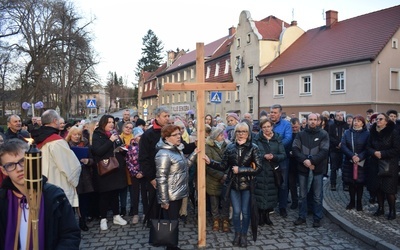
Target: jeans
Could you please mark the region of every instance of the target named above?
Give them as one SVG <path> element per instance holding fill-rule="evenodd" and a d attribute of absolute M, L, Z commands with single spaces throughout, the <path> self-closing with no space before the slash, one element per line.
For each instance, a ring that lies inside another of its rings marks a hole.
<path fill-rule="evenodd" d="M 279 206 L 280 210 L 282 208 L 286 209 L 288 201 L 288 186 L 289 166 L 289 160 L 287 157 L 285 160 L 279 163 L 280 168 L 282 172 L 283 180 L 283 182 L 281 186 L 278 191 Z"/>
<path fill-rule="evenodd" d="M 334 152 L 330 151 L 330 167 L 331 171 L 330 176 L 330 182 L 332 185 L 336 185 L 337 176 L 337 172 L 341 166 L 343 162 L 343 153 L 339 152 Z"/>
<path fill-rule="evenodd" d="M 312 189 L 313 199 L 313 208 L 312 206 L 313 214 L 313 220 L 321 220 L 323 216 L 323 209 L 322 205 L 323 193 L 323 174 L 313 176 L 312 183 L 310 188 L 310 192 Z M 300 189 L 299 194 L 299 217 L 305 220 L 307 216 L 307 203 L 308 185 L 308 181 L 309 176 L 299 174 L 299 185 Z"/>
<path fill-rule="evenodd" d="M 234 229 L 235 233 L 247 234 L 250 223 L 250 190 L 243 190 L 239 191 L 232 189 L 231 189 L 230 193 L 231 201 L 233 209 L 233 218 Z M 240 216 L 242 213 L 242 221 L 240 220 Z"/>

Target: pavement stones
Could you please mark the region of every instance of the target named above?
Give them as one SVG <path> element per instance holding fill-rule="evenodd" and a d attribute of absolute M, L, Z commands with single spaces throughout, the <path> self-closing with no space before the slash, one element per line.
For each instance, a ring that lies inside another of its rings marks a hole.
<path fill-rule="evenodd" d="M 364 192 L 363 205 L 364 210 L 360 212 L 353 210 L 344 209 L 349 202 L 348 193 L 343 191 L 339 175 L 337 185 L 337 191 L 330 191 L 330 180 L 324 181 L 324 204 L 325 216 L 321 221 L 321 228 L 312 228 L 312 215 L 308 215 L 306 223 L 297 227 L 292 224 L 298 218 L 298 209 L 294 210 L 288 209 L 288 218 L 281 218 L 277 211 L 270 216 L 275 226 L 267 226 L 259 227 L 257 242 L 252 242 L 249 229 L 249 245 L 247 249 L 335 249 L 367 250 L 372 249 L 399 249 L 400 243 L 400 213 L 400 203 L 397 199 L 397 219 L 389 221 L 383 216 L 374 218 L 372 214 L 377 210 L 377 205 L 368 204 L 369 195 L 367 191 Z M 143 250 L 150 249 L 165 249 L 161 247 L 156 248 L 148 245 L 148 229 L 142 227 L 141 223 L 135 225 L 131 224 L 131 216 L 124 216 L 130 223 L 125 226 L 112 225 L 111 215 L 108 219 L 108 231 L 100 231 L 100 221 L 98 220 L 88 223 L 90 230 L 82 233 L 82 238 L 80 249 L 102 249 L 106 250 L 127 249 L 139 249 Z M 180 223 L 179 248 L 184 249 L 197 249 L 197 216 L 192 208 L 188 208 L 187 224 Z M 212 232 L 212 221 L 207 219 L 207 228 L 206 249 L 242 249 L 231 245 L 234 233 Z"/>

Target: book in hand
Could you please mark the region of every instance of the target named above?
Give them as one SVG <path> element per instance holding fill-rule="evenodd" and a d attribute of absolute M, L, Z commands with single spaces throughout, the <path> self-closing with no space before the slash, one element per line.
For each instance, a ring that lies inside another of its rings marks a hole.
<path fill-rule="evenodd" d="M 79 160 L 83 159 L 88 158 L 89 154 L 89 148 L 87 147 L 79 147 L 75 146 L 71 147 L 72 148 L 70 149 L 74 152 L 78 159 Z"/>
<path fill-rule="evenodd" d="M 117 147 L 114 149 L 114 152 L 127 151 L 128 151 L 128 150 L 125 145 Z"/>

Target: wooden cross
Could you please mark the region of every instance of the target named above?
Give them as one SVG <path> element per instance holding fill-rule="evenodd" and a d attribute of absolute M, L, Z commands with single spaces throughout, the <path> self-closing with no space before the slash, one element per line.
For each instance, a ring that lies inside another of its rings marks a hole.
<path fill-rule="evenodd" d="M 205 162 L 203 158 L 205 154 L 205 91 L 217 90 L 218 91 L 232 91 L 236 90 L 236 83 L 223 82 L 225 83 L 210 82 L 206 83 L 204 77 L 204 43 L 196 43 L 196 83 L 165 83 L 164 88 L 165 91 L 180 91 L 185 90 L 192 91 L 196 91 L 197 113 L 197 147 L 202 151 L 198 154 L 197 163 L 197 180 L 198 202 L 198 247 L 206 247 L 206 181 L 206 173 Z"/>

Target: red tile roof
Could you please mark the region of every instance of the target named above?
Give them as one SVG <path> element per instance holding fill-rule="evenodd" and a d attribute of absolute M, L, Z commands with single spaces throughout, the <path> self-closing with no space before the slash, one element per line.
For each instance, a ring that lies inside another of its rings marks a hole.
<path fill-rule="evenodd" d="M 256 27 L 258 31 L 261 35 L 263 40 L 272 40 L 276 41 L 279 40 L 280 35 L 282 31 L 282 25 L 283 23 L 284 27 L 288 27 L 291 26 L 287 23 L 276 17 L 272 15 L 265 18 L 260 21 L 254 21 Z"/>
<path fill-rule="evenodd" d="M 196 58 L 196 50 L 193 50 L 181 56 L 181 57 L 174 61 L 174 63 L 163 73 L 167 73 L 172 72 L 182 67 L 184 67 L 191 64 L 195 64 Z M 208 44 L 204 44 L 204 56 L 207 57 L 211 57 L 220 47 L 229 37 L 230 36 L 226 36 L 219 39 Z"/>
<path fill-rule="evenodd" d="M 265 76 L 325 67 L 369 60 L 375 60 L 384 47 L 394 34 L 400 28 L 400 5 L 341 21 L 336 23 L 330 27 L 323 26 L 309 30 L 305 33 L 284 52 L 262 71 L 258 76 Z"/>

